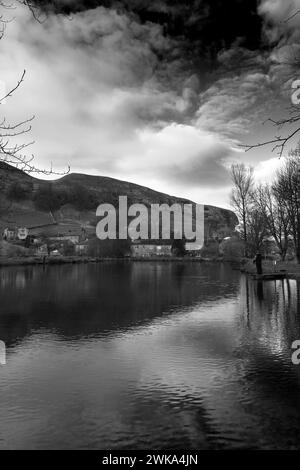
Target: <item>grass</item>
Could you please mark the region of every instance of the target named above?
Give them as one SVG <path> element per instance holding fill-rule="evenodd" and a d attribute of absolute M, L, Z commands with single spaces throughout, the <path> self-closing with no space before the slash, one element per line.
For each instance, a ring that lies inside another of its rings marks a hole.
<path fill-rule="evenodd" d="M 279 273 L 281 271 L 286 271 L 289 277 L 293 277 L 300 278 L 300 265 L 295 261 L 277 261 L 276 265 L 271 261 L 263 261 L 262 266 L 264 275 L 265 274 Z M 252 274 L 256 273 L 256 267 L 253 262 L 249 260 L 243 267 L 244 272 Z"/>

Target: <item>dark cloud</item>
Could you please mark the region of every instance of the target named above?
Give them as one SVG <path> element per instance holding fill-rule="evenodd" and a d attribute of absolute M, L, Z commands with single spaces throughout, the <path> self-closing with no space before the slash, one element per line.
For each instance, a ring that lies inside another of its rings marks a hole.
<path fill-rule="evenodd" d="M 122 25 L 113 24 L 114 30 L 109 28 L 103 32 L 103 23 L 99 23 L 99 28 L 93 31 L 93 35 L 83 35 L 82 30 L 78 29 L 78 37 L 71 39 L 80 46 L 90 48 L 93 54 L 97 47 L 101 48 L 106 37 L 119 32 L 121 37 L 120 48 L 123 49 L 124 31 L 128 32 L 135 44 L 139 43 L 144 52 L 143 56 L 137 50 L 136 59 L 132 56 L 127 85 L 136 85 L 137 80 L 141 84 L 152 79 L 155 88 L 166 92 L 171 91 L 183 99 L 175 111 L 169 112 L 169 104 L 164 108 L 163 115 L 169 114 L 165 120 L 190 123 L 200 105 L 200 93 L 210 87 L 212 82 L 220 76 L 246 67 L 246 57 L 248 53 L 248 69 L 256 66 L 256 51 L 261 48 L 262 17 L 257 13 L 257 0 L 190 0 L 186 1 L 178 0 L 89 0 L 35 0 L 42 10 L 58 14 L 70 15 L 73 19 L 76 14 L 94 10 L 99 16 L 99 6 L 104 7 L 103 11 L 115 12 L 121 19 Z M 149 122 L 149 111 L 141 109 L 137 112 Z M 125 86 L 126 76 L 124 72 L 124 79 L 120 86 Z"/>
<path fill-rule="evenodd" d="M 180 0 L 127 0 L 120 1 L 110 0 L 40 0 L 35 2 L 44 9 L 49 9 L 57 13 L 70 14 L 103 6 L 136 15 L 142 23 L 150 22 L 161 25 L 164 29 L 164 34 L 181 40 L 181 45 L 192 55 L 200 52 L 208 57 L 214 57 L 221 49 L 228 48 L 239 38 L 242 46 L 253 50 L 259 48 L 261 44 L 261 37 L 262 19 L 257 13 L 257 0 L 189 0 L 184 2 Z M 189 50 L 192 45 L 193 51 Z"/>
<path fill-rule="evenodd" d="M 12 110 L 12 118 L 19 109 L 30 115 L 32 108 L 38 116 L 35 125 L 35 152 L 42 162 L 52 160 L 56 168 L 71 163 L 72 170 L 108 175 L 140 183 L 161 190 L 198 200 L 223 203 L 227 191 L 226 168 L 232 160 L 245 155 L 235 151 L 247 132 L 253 139 L 257 138 L 257 126 L 268 118 L 276 107 L 280 91 L 291 89 L 278 84 L 286 82 L 287 66 L 281 64 L 278 55 L 286 52 L 282 47 L 273 49 L 274 40 L 280 42 L 283 34 L 282 25 L 278 33 L 278 19 L 282 20 L 287 11 L 282 0 L 192 0 L 188 1 L 178 0 L 41 0 L 36 2 L 47 15 L 46 21 L 39 23 L 33 20 L 27 9 L 23 8 L 18 19 L 10 24 L 5 37 L 7 46 L 2 53 L 1 62 L 7 66 L 2 72 L 6 81 L 14 83 L 16 67 L 26 68 L 30 73 L 24 85 L 27 92 L 20 96 L 19 107 Z M 299 29 L 296 20 L 285 28 L 296 42 Z M 291 6 L 300 0 L 285 0 Z M 268 173 L 266 165 L 262 172 Z"/>

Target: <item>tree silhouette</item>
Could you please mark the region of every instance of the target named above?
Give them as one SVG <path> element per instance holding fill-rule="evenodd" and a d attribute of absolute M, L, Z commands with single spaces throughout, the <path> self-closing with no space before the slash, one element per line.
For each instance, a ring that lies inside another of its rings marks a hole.
<path fill-rule="evenodd" d="M 26 70 L 23 70 L 21 76 L 13 87 L 1 96 L 0 94 L 0 162 L 4 162 L 28 173 L 41 173 L 46 175 L 53 174 L 62 175 L 67 173 L 55 172 L 51 163 L 49 169 L 42 169 L 37 167 L 34 163 L 34 156 L 25 154 L 26 149 L 33 144 L 33 141 L 22 143 L 15 143 L 17 137 L 30 133 L 32 126 L 31 126 L 34 116 L 13 123 L 8 121 L 1 113 L 3 104 L 12 97 L 15 92 L 22 84 L 25 78 Z M 0 40 L 4 40 L 5 31 L 9 23 L 13 20 L 8 13 L 17 7 L 13 4 L 0 0 Z M 32 2 L 25 0 L 16 0 L 21 4 L 27 6 L 31 11 L 35 19 L 39 21 L 36 11 L 36 7 Z"/>

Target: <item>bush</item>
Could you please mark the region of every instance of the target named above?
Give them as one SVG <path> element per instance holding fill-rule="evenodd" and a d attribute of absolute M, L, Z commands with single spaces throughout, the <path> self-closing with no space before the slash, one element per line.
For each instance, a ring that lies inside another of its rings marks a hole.
<path fill-rule="evenodd" d="M 31 195 L 31 190 L 33 189 L 29 187 L 19 183 L 15 182 L 10 187 L 7 194 L 8 199 L 13 201 L 17 201 L 29 199 Z"/>
<path fill-rule="evenodd" d="M 176 256 L 181 257 L 185 256 L 186 252 L 186 241 L 183 239 L 174 239 L 172 242 L 172 253 Z"/>
<path fill-rule="evenodd" d="M 204 246 L 201 251 L 201 256 L 204 258 L 216 258 L 220 255 L 219 248 L 219 243 L 216 241 L 208 241 Z"/>
<path fill-rule="evenodd" d="M 72 187 L 71 191 L 70 191 L 68 196 L 69 200 L 68 202 L 74 205 L 76 209 L 81 210 L 96 210 L 99 203 L 97 195 L 95 192 L 89 190 L 83 186 L 79 185 L 75 185 L 77 186 Z"/>
<path fill-rule="evenodd" d="M 71 242 L 65 242 L 63 248 L 63 252 L 65 256 L 74 256 L 75 254 L 75 247 L 73 243 Z"/>
<path fill-rule="evenodd" d="M 40 188 L 36 193 L 34 199 L 36 207 L 41 210 L 46 211 L 54 211 L 59 209 L 60 207 L 68 202 L 68 198 L 66 192 L 62 190 L 56 190 L 51 183 Z"/>
<path fill-rule="evenodd" d="M 89 244 L 88 251 L 89 256 L 94 256 L 106 258 L 122 258 L 129 254 L 130 254 L 130 248 L 131 244 L 129 240 L 109 240 L 111 239 L 104 240 L 100 240 L 97 238 L 89 240 Z"/>
<path fill-rule="evenodd" d="M 223 255 L 224 259 L 228 261 L 237 261 L 242 259 L 244 255 L 244 245 L 243 241 L 235 237 L 229 239 L 222 242 L 220 246 L 220 250 Z"/>

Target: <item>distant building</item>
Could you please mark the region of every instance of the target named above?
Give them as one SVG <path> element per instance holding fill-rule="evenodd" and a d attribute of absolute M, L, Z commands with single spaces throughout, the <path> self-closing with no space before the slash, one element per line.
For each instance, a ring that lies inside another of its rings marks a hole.
<path fill-rule="evenodd" d="M 61 242 L 65 241 L 69 241 L 73 243 L 74 244 L 78 244 L 80 240 L 80 235 L 70 234 L 62 235 L 64 234 L 58 234 L 55 236 L 50 236 L 49 239 L 50 241 L 55 242 L 61 241 Z"/>
<path fill-rule="evenodd" d="M 36 255 L 39 256 L 45 256 L 49 254 L 49 252 L 47 244 L 43 244 L 43 245 L 38 246 L 36 250 Z"/>
<path fill-rule="evenodd" d="M 88 254 L 88 246 L 89 248 L 88 242 L 82 242 L 84 243 L 79 243 L 75 245 L 75 251 L 76 255 L 83 256 Z"/>
<path fill-rule="evenodd" d="M 172 246 L 170 245 L 159 245 L 143 243 L 138 243 L 134 242 L 131 247 L 131 253 L 133 257 L 147 257 L 168 256 L 172 256 Z"/>
<path fill-rule="evenodd" d="M 59 224 L 55 227 L 54 227 L 48 232 L 48 236 L 51 241 L 69 241 L 75 244 L 79 244 L 85 242 L 87 238 L 86 232 L 84 228 L 79 225 L 74 223 L 75 224 L 69 223 L 71 224 Z"/>
<path fill-rule="evenodd" d="M 57 224 L 51 213 L 47 214 L 41 212 L 35 211 L 30 212 L 15 212 L 11 219 L 10 226 L 5 229 L 3 233 L 3 239 L 10 241 L 14 241 L 18 240 L 25 241 L 27 240 L 29 236 L 34 237 L 44 232 L 47 233 L 48 230 Z"/>
<path fill-rule="evenodd" d="M 25 228 L 19 228 L 17 231 L 17 238 L 20 240 L 26 240 L 26 238 L 27 238 L 29 234 L 29 230 L 28 229 L 24 227 Z"/>
<path fill-rule="evenodd" d="M 7 241 L 13 241 L 17 239 L 17 229 L 12 227 L 8 227 L 6 228 L 5 228 L 3 233 L 2 238 Z"/>

